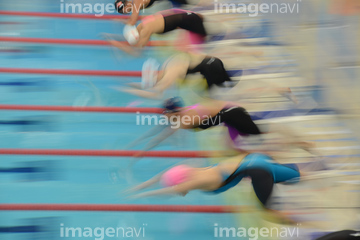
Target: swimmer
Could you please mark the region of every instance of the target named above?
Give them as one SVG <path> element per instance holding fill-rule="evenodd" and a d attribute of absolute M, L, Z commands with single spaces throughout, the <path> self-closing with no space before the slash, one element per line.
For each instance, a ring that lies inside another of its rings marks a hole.
<path fill-rule="evenodd" d="M 188 74 L 200 73 L 205 78 L 208 90 L 214 85 L 219 86 L 223 86 L 225 82 L 231 82 L 231 78 L 229 77 L 222 61 L 218 58 L 201 54 L 187 52 L 189 53 L 181 53 L 173 56 L 166 60 L 162 66 L 160 71 L 159 67 L 160 65 L 154 59 L 150 59 L 145 62 L 143 66 L 142 77 L 142 83 L 131 83 L 132 89 L 119 89 L 122 91 L 146 98 L 160 99 L 162 96 L 164 91 L 171 87 L 174 83 L 180 79 L 185 79 Z"/>
<path fill-rule="evenodd" d="M 140 157 L 147 151 L 159 145 L 160 143 L 180 129 L 185 129 L 204 130 L 223 123 L 228 127 L 230 138 L 233 134 L 234 136 L 241 135 L 245 136 L 254 135 L 260 135 L 261 133 L 259 129 L 248 114 L 245 109 L 233 103 L 214 100 L 210 100 L 204 103 L 185 107 L 183 101 L 180 97 L 176 97 L 168 99 L 164 103 L 164 109 L 163 113 L 169 121 L 170 125 L 158 125 L 130 144 L 127 148 L 132 148 L 147 138 L 152 137 L 154 138 L 149 141 L 145 148 L 133 157 Z"/>
<path fill-rule="evenodd" d="M 344 230 L 342 231 L 334 232 L 321 237 L 316 239 L 317 240 L 359 240 L 360 238 L 360 231 L 348 230 Z"/>
<path fill-rule="evenodd" d="M 115 8 L 119 14 L 127 14 L 131 13 L 131 17 L 127 20 L 126 24 L 129 25 L 135 25 L 138 20 L 140 11 L 142 9 L 149 8 L 156 2 L 161 0 L 135 0 L 131 1 L 127 0 L 116 0 L 115 3 Z M 188 4 L 188 0 L 171 0 L 170 2 L 179 7 L 184 4 Z"/>
<path fill-rule="evenodd" d="M 130 144 L 127 149 L 134 147 L 147 138 L 154 137 L 153 139 L 149 141 L 145 148 L 133 157 L 140 157 L 147 151 L 155 147 L 178 130 L 183 129 L 205 130 L 206 129 L 223 124 L 227 127 L 228 131 L 229 140 L 231 147 L 237 151 L 243 152 L 262 151 L 268 153 L 268 151 L 274 151 L 274 143 L 266 143 L 260 138 L 255 138 L 263 134 L 247 112 L 247 111 L 236 103 L 214 100 L 209 100 L 203 103 L 185 107 L 183 101 L 180 97 L 176 97 L 168 99 L 164 103 L 164 109 L 163 113 L 169 121 L 169 125 L 158 125 Z M 241 140 L 249 138 L 250 137 L 254 137 L 257 144 L 260 142 L 259 147 L 252 149 L 248 149 L 244 148 L 245 144 Z M 304 142 L 291 141 L 288 138 L 287 141 L 282 144 L 281 149 L 285 144 L 298 146 L 304 149 L 309 146 Z M 289 135 L 289 130 L 284 128 L 282 132 L 285 136 Z"/>
<path fill-rule="evenodd" d="M 247 177 L 251 178 L 254 191 L 261 204 L 264 208 L 272 211 L 270 200 L 274 185 L 278 183 L 297 183 L 300 179 L 300 172 L 297 164 L 279 164 L 267 155 L 255 153 L 249 154 L 242 154 L 215 165 L 203 168 L 191 167 L 188 165 L 179 165 L 159 174 L 147 181 L 127 191 L 129 193 L 133 193 L 149 187 L 157 183 L 161 184 L 162 188 L 133 195 L 132 198 L 139 198 L 163 195 L 175 195 L 186 196 L 190 191 L 199 190 L 211 194 L 217 194 L 222 193 L 236 186 L 243 178 Z"/>
<path fill-rule="evenodd" d="M 139 50 L 146 45 L 153 34 L 163 34 L 179 28 L 186 30 L 191 34 L 191 38 L 198 43 L 203 43 L 207 34 L 204 24 L 204 17 L 200 14 L 191 11 L 179 9 L 172 9 L 159 12 L 153 15 L 148 16 L 142 19 L 141 23 L 137 27 L 128 25 L 125 26 L 124 31 L 124 36 L 129 44 L 113 40 L 110 34 L 104 34 L 104 36 L 110 44 L 126 52 L 127 53 L 135 56 L 139 54 Z"/>

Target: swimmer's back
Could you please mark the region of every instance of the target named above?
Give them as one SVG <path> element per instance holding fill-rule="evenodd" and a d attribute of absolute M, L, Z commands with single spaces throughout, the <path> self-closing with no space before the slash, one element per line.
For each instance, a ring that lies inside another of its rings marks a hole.
<path fill-rule="evenodd" d="M 165 25 L 163 15 L 156 13 L 157 14 L 146 16 L 148 17 L 143 18 L 141 22 L 138 26 L 137 29 L 140 33 L 141 35 L 141 31 L 143 31 L 147 33 L 150 32 L 150 34 L 159 34 L 163 33 Z"/>
<path fill-rule="evenodd" d="M 190 115 L 191 116 L 199 116 L 201 120 L 205 118 L 210 118 L 216 116 L 228 103 L 226 102 L 213 100 L 209 100 L 200 104 L 190 105 L 192 106 L 185 107 L 181 113 L 182 116 Z"/>
<path fill-rule="evenodd" d="M 274 161 L 273 158 L 267 155 L 259 153 L 251 153 L 244 158 L 239 168 L 239 171 L 242 171 L 250 169 L 262 169 L 268 171 L 272 176 L 275 183 L 285 182 L 291 179 L 297 178 L 301 177 L 300 176 L 298 167 L 294 164 L 280 164 Z M 298 178 L 294 183 L 299 180 Z"/>

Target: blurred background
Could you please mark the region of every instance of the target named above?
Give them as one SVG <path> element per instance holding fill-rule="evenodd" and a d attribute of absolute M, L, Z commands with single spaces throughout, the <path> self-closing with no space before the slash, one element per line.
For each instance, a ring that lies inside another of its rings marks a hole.
<path fill-rule="evenodd" d="M 278 153 L 279 162 L 306 164 L 318 162 L 324 174 L 316 179 L 305 181 L 297 185 L 280 186 L 275 189 L 274 203 L 279 210 L 284 210 L 299 224 L 300 234 L 296 239 L 314 239 L 325 232 L 346 229 L 360 229 L 359 201 L 360 181 L 359 173 L 360 165 L 360 0 L 271 0 L 272 4 L 295 6 L 294 12 L 260 13 L 254 16 L 244 13 L 220 13 L 214 11 L 215 3 L 261 3 L 265 1 L 209 1 L 184 7 L 201 13 L 207 18 L 214 32 L 200 49 L 205 53 L 220 57 L 235 80 L 240 82 L 232 89 L 217 89 L 215 96 L 220 99 L 234 94 L 260 125 L 272 125 L 276 128 L 288 127 L 297 139 L 311 143 L 310 151 L 290 147 Z M 22 69 L 109 70 L 122 70 L 141 71 L 143 63 L 150 57 L 163 61 L 176 52 L 174 46 L 145 48 L 141 57 L 134 57 L 107 46 L 41 43 L 41 39 L 62 39 L 101 40 L 100 33 L 122 34 L 124 24 L 110 19 L 92 19 L 28 16 L 13 12 L 63 13 L 64 4 L 114 4 L 108 0 L 26 0 L 10 1 L 0 0 L 0 105 L 101 106 L 142 107 L 161 107 L 161 101 L 144 99 L 115 90 L 141 78 L 127 77 L 42 74 L 25 73 Z M 0 159 L 0 203 L 59 203 L 108 204 L 112 203 L 210 205 L 257 205 L 249 181 L 243 181 L 235 188 L 220 196 L 209 196 L 195 192 L 185 198 L 129 200 L 123 197 L 122 191 L 149 178 L 184 158 L 144 158 L 129 170 L 130 157 L 110 157 L 2 155 Z M 263 212 L 236 214 L 93 212 L 15 211 L 0 211 L 0 239 L 60 239 L 60 224 L 75 227 L 142 227 L 147 223 L 145 237 L 131 237 L 135 239 L 214 239 L 214 225 L 236 227 L 286 226 L 269 220 Z M 136 113 L 98 113 L 9 110 L 0 107 L 0 149 L 84 149 L 121 150 L 152 126 L 136 126 Z M 221 140 L 224 131 L 221 127 L 198 133 L 183 132 L 173 136 L 156 149 L 174 151 L 228 149 Z M 189 105 L 197 102 L 200 87 L 188 81 L 169 91 L 169 96 L 181 95 Z M 258 92 L 252 89 L 272 87 L 289 87 L 296 98 L 296 103 L 273 92 Z M 171 3 L 165 0 L 158 2 L 141 14 L 148 15 L 172 7 Z M 175 41 L 180 33 L 176 31 L 168 34 L 153 36 L 151 40 Z M 220 161 L 224 158 L 195 159 L 204 165 Z M 103 14 L 99 6 L 87 15 Z M 73 13 L 85 14 L 80 8 Z M 117 14 L 103 11 L 105 15 Z M 77 239 L 95 239 L 90 237 Z"/>

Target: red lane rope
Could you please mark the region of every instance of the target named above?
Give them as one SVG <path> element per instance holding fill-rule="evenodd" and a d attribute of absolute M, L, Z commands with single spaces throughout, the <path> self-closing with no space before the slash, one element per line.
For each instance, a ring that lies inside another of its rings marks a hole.
<path fill-rule="evenodd" d="M 91 156 L 114 157 L 131 157 L 137 154 L 141 154 L 145 157 L 180 158 L 200 158 L 207 157 L 211 156 L 211 152 L 207 151 L 150 151 L 144 152 L 137 150 L 90 150 L 68 149 L 17 149 L 0 149 L 0 155 L 43 155 L 66 156 Z"/>
<path fill-rule="evenodd" d="M 0 104 L 0 110 L 17 110 L 40 111 L 58 111 L 81 112 L 95 112 L 118 113 L 138 113 L 138 112 L 142 114 L 145 113 L 149 113 L 158 114 L 162 113 L 163 109 L 159 108 L 137 107 L 98 107 L 84 106 L 80 107 L 66 106 L 56 106 L 34 105 L 4 105 Z"/>
<path fill-rule="evenodd" d="M 14 68 L 0 68 L 0 73 L 16 73 L 21 74 L 19 73 L 34 74 L 39 74 L 60 75 L 74 75 L 95 76 L 116 76 L 137 77 L 141 77 L 141 71 L 122 71 L 100 70 L 80 70 L 58 69 L 36 69 Z"/>
<path fill-rule="evenodd" d="M 0 210 L 5 211 L 109 211 L 132 212 L 176 212 L 199 213 L 226 213 L 239 212 L 242 210 L 241 207 L 231 206 L 222 206 L 210 205 L 206 206 L 194 205 L 152 205 L 118 204 L 0 204 Z"/>
<path fill-rule="evenodd" d="M 31 17 L 41 17 L 60 18 L 87 19 L 105 20 L 118 19 L 127 19 L 130 17 L 129 16 L 117 14 L 111 15 L 95 16 L 95 14 L 83 14 L 63 13 L 59 13 L 39 12 L 31 12 L 11 11 L 0 11 L 0 15 L 24 16 Z M 139 17 L 142 18 L 142 16 Z"/>
<path fill-rule="evenodd" d="M 85 45 L 102 46 L 106 46 L 110 44 L 106 41 L 102 40 L 84 39 L 59 39 L 37 38 L 32 38 L 12 37 L 0 37 L 0 41 L 7 42 L 17 42 L 26 43 L 47 44 L 56 44 L 77 45 Z M 149 46 L 168 46 L 172 44 L 168 41 L 151 41 L 146 45 Z"/>

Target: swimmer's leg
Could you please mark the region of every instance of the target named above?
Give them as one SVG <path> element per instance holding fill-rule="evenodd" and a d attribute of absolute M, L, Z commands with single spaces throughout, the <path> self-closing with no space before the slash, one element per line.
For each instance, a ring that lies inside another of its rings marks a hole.
<path fill-rule="evenodd" d="M 356 239 L 360 239 L 360 233 L 359 231 L 349 230 L 344 230 L 342 231 L 334 232 L 321 237 L 316 239 L 317 240 L 345 240 Z"/>
<path fill-rule="evenodd" d="M 305 141 L 302 140 L 300 134 L 295 132 L 293 128 L 290 127 L 285 124 L 268 124 L 268 133 L 275 133 L 279 135 L 280 136 L 276 139 L 270 139 L 265 141 L 265 145 L 266 144 L 268 149 L 272 149 L 272 151 L 276 151 L 281 152 L 288 150 L 285 148 L 294 148 L 294 147 L 302 149 L 312 154 L 317 155 L 313 150 L 315 146 L 315 144 L 311 142 Z"/>
<path fill-rule="evenodd" d="M 269 205 L 269 200 L 271 196 L 274 184 L 275 184 L 272 175 L 268 172 L 262 169 L 247 169 L 247 175 L 251 176 L 253 188 L 265 211 L 271 215 L 267 216 L 265 214 L 265 220 L 267 220 L 278 223 L 285 224 L 295 225 L 296 223 L 292 220 L 285 214 L 279 211 L 275 210 L 269 208 L 268 203 Z"/>
<path fill-rule="evenodd" d="M 265 208 L 267 205 L 267 203 L 272 193 L 274 182 L 272 175 L 267 171 L 262 169 L 248 169 L 250 170 L 246 170 L 246 175 L 250 176 L 252 180 L 252 183 L 254 191 L 256 195 L 259 200 L 263 205 Z"/>

